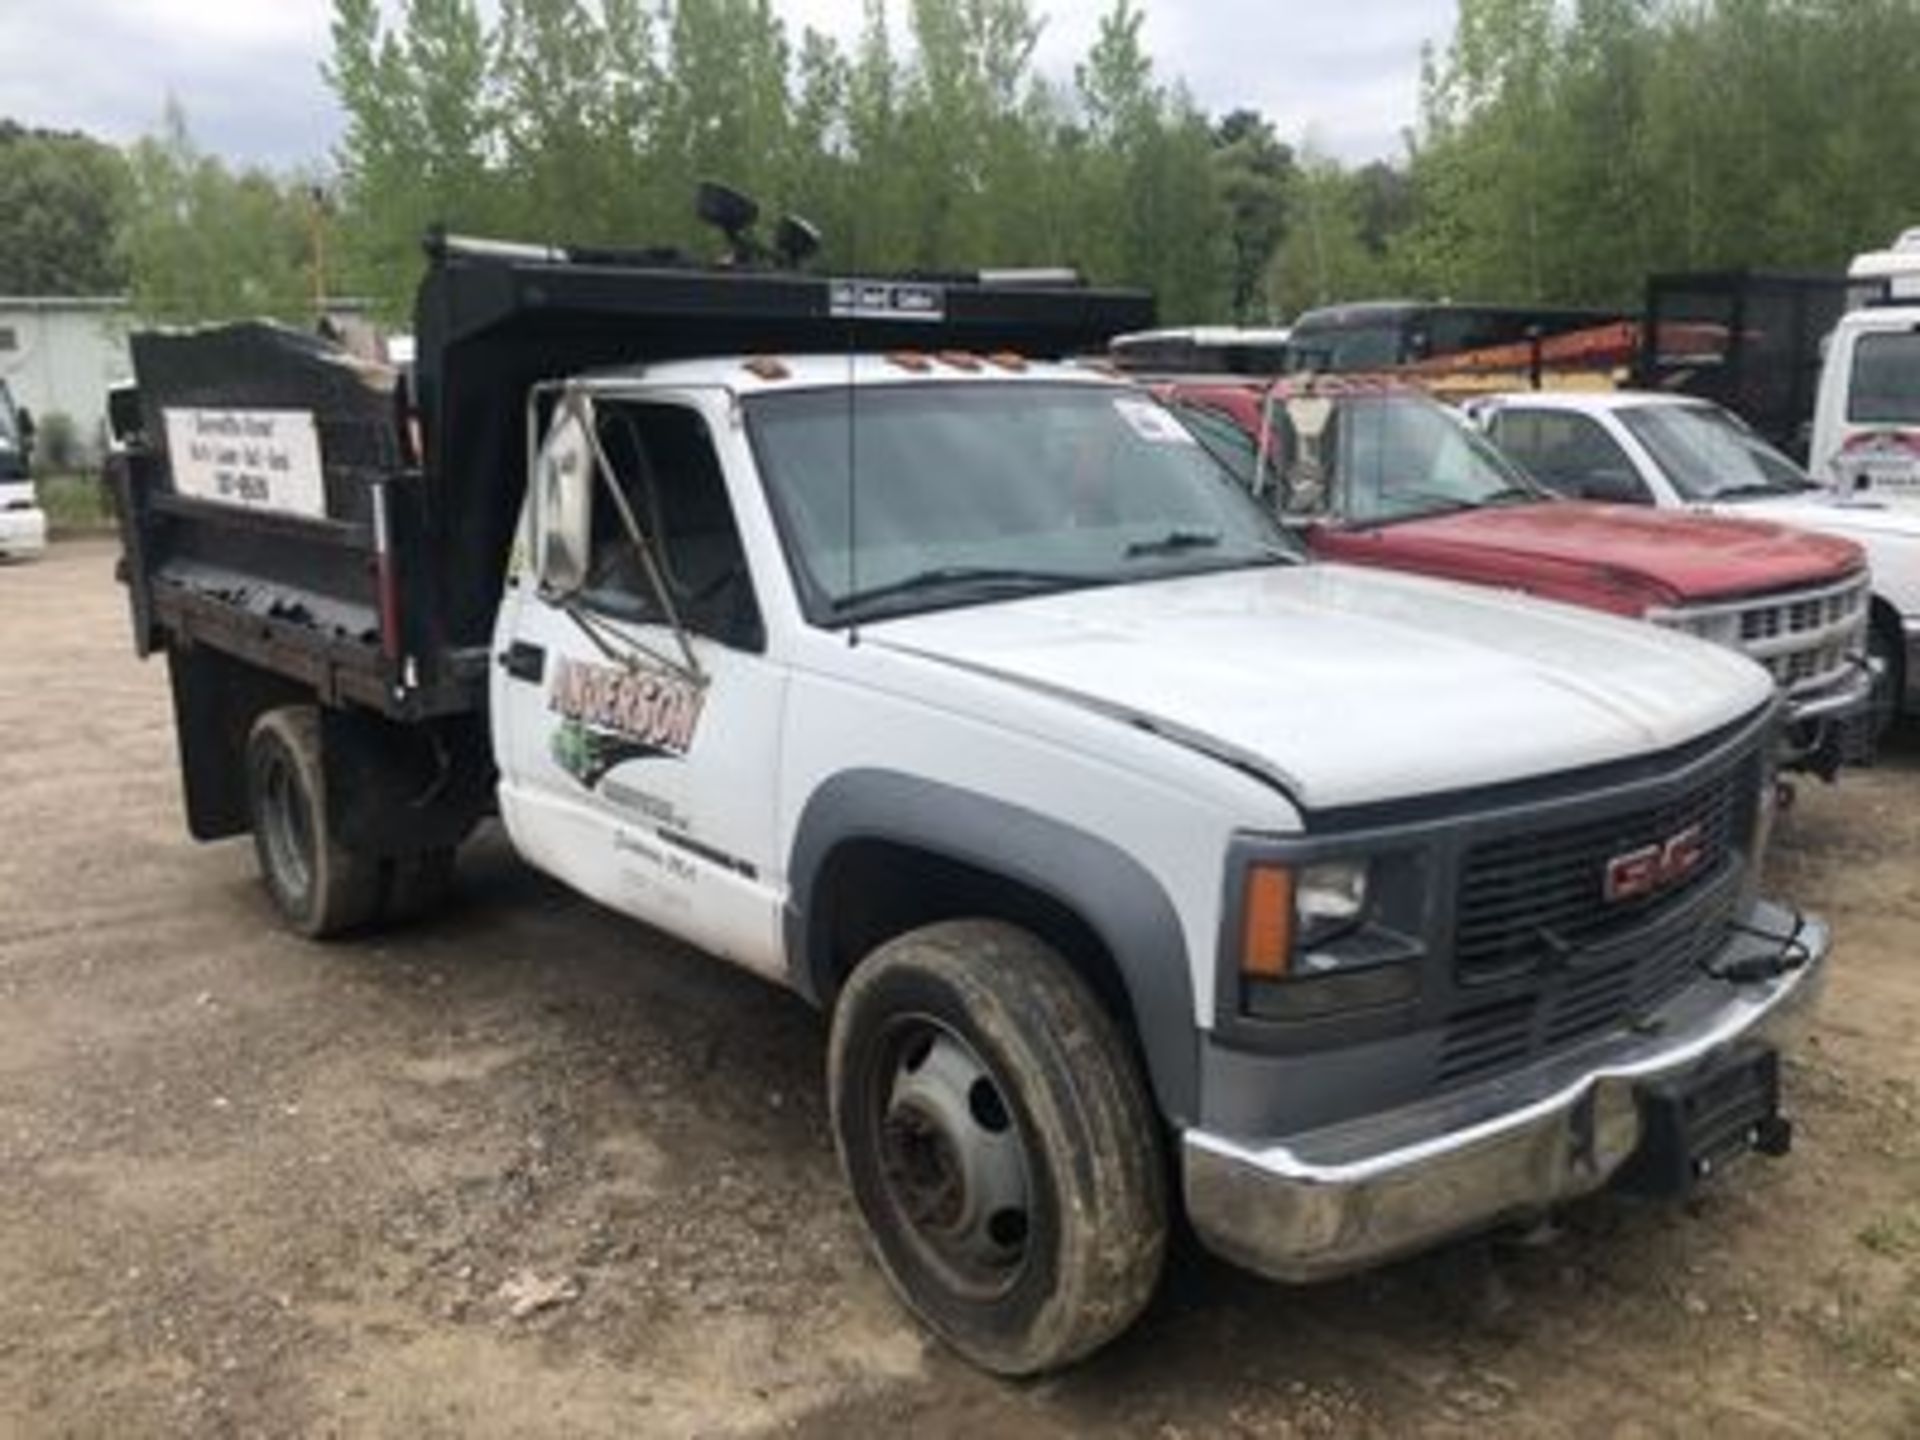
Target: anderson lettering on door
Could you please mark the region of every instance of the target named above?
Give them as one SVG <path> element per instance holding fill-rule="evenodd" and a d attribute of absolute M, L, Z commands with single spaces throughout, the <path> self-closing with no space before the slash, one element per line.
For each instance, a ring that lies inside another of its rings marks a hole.
<path fill-rule="evenodd" d="M 588 789 L 595 789 L 611 770 L 631 760 L 682 758 L 693 744 L 705 702 L 705 690 L 681 677 L 642 667 L 628 669 L 564 658 L 556 666 L 549 707 L 562 721 L 552 736 L 551 751 L 555 762 Z"/>
<path fill-rule="evenodd" d="M 326 516 L 325 490 L 317 432 L 312 412 L 298 410 L 169 408 L 164 413 L 170 466 L 176 493 L 191 498 L 320 519 Z"/>

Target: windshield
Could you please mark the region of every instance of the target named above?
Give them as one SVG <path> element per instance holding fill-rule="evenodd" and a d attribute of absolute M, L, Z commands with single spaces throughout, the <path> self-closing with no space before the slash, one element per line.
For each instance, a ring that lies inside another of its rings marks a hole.
<path fill-rule="evenodd" d="M 1856 344 L 1848 401 L 1847 417 L 1850 422 L 1874 424 L 1920 424 L 1920 335 L 1912 332 L 1885 332 L 1862 334 Z"/>
<path fill-rule="evenodd" d="M 1738 497 L 1790 493 L 1811 488 L 1812 483 L 1798 466 L 1726 412 L 1707 405 L 1649 405 L 1628 407 L 1618 412 L 1622 424 L 1637 438 L 1685 500 L 1703 502 Z"/>
<path fill-rule="evenodd" d="M 963 383 L 797 391 L 754 397 L 745 402 L 749 432 L 807 609 L 817 620 L 844 620 L 1030 593 L 1272 563 L 1298 553 L 1287 535 L 1165 409 L 1143 395 L 1106 386 L 1024 383 Z"/>
<path fill-rule="evenodd" d="M 1409 393 L 1342 398 L 1332 422 L 1333 480 L 1336 510 L 1351 524 L 1379 524 L 1495 504 L 1532 501 L 1544 497 L 1508 460 L 1461 420 L 1431 400 Z"/>

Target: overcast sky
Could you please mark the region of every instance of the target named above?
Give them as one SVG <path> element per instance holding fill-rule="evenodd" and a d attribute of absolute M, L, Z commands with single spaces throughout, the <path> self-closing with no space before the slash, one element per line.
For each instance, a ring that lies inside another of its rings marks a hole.
<path fill-rule="evenodd" d="M 181 99 L 198 142 L 223 155 L 285 166 L 325 160 L 342 122 L 317 68 L 328 51 L 329 0 L 0 0 L 0 114 L 34 126 L 77 129 L 122 142 L 154 127 L 169 92 Z M 1450 29 L 1454 0 L 1145 0 L 1148 46 L 1163 78 L 1183 77 L 1203 106 L 1216 113 L 1244 104 L 1265 111 L 1291 141 L 1304 138 L 1349 161 L 1394 153 L 1416 107 L 1419 48 L 1425 39 L 1444 41 Z M 1037 60 L 1044 71 L 1065 78 L 1089 45 L 1108 0 L 1034 0 L 1033 11 L 1048 18 Z M 862 0 L 774 0 L 793 31 L 808 23 L 850 41 L 857 32 Z"/>

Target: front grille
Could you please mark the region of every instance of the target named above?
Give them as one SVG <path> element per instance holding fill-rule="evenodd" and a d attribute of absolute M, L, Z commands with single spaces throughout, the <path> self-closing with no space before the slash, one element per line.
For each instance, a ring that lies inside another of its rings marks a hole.
<path fill-rule="evenodd" d="M 1749 756 L 1674 797 L 1624 813 L 1580 820 L 1551 829 L 1530 829 L 1473 844 L 1466 854 L 1459 885 L 1455 938 L 1456 979 L 1463 986 L 1483 985 L 1539 969 L 1652 922 L 1722 876 L 1750 822 L 1758 781 L 1757 757 Z M 1610 861 L 1645 847 L 1661 845 L 1696 826 L 1700 827 L 1699 864 L 1682 880 L 1636 898 L 1610 901 L 1605 890 Z"/>
<path fill-rule="evenodd" d="M 1787 691 L 1820 689 L 1841 678 L 1864 648 L 1871 596 L 1869 576 L 1861 574 L 1838 584 L 1658 612 L 1652 618 L 1666 626 L 1742 650 L 1771 673 L 1777 684 Z"/>
<path fill-rule="evenodd" d="M 1437 1084 L 1457 1084 L 1518 1066 L 1533 1058 L 1615 1029 L 1661 1004 L 1695 978 L 1722 943 L 1737 895 L 1737 867 L 1726 866 L 1712 883 L 1714 888 L 1684 918 L 1642 945 L 1630 944 L 1601 961 L 1550 978 L 1519 993 L 1471 1006 L 1455 1014 L 1444 1029 L 1435 1074 Z"/>

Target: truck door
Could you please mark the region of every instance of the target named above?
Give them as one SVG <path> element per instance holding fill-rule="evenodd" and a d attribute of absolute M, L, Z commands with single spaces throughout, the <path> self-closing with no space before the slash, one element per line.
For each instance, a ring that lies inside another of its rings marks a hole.
<path fill-rule="evenodd" d="M 639 401 L 598 398 L 556 421 L 539 469 L 557 464 L 592 473 L 582 553 L 558 561 L 578 572 L 553 585 L 536 555 L 509 594 L 496 643 L 495 710 L 502 814 L 518 848 L 530 861 L 600 901 L 753 969 L 783 974 L 778 926 L 783 893 L 773 841 L 776 753 L 786 689 L 785 672 L 767 656 L 761 614 L 702 397 L 688 395 Z M 536 512 L 544 481 L 535 476 Z"/>

